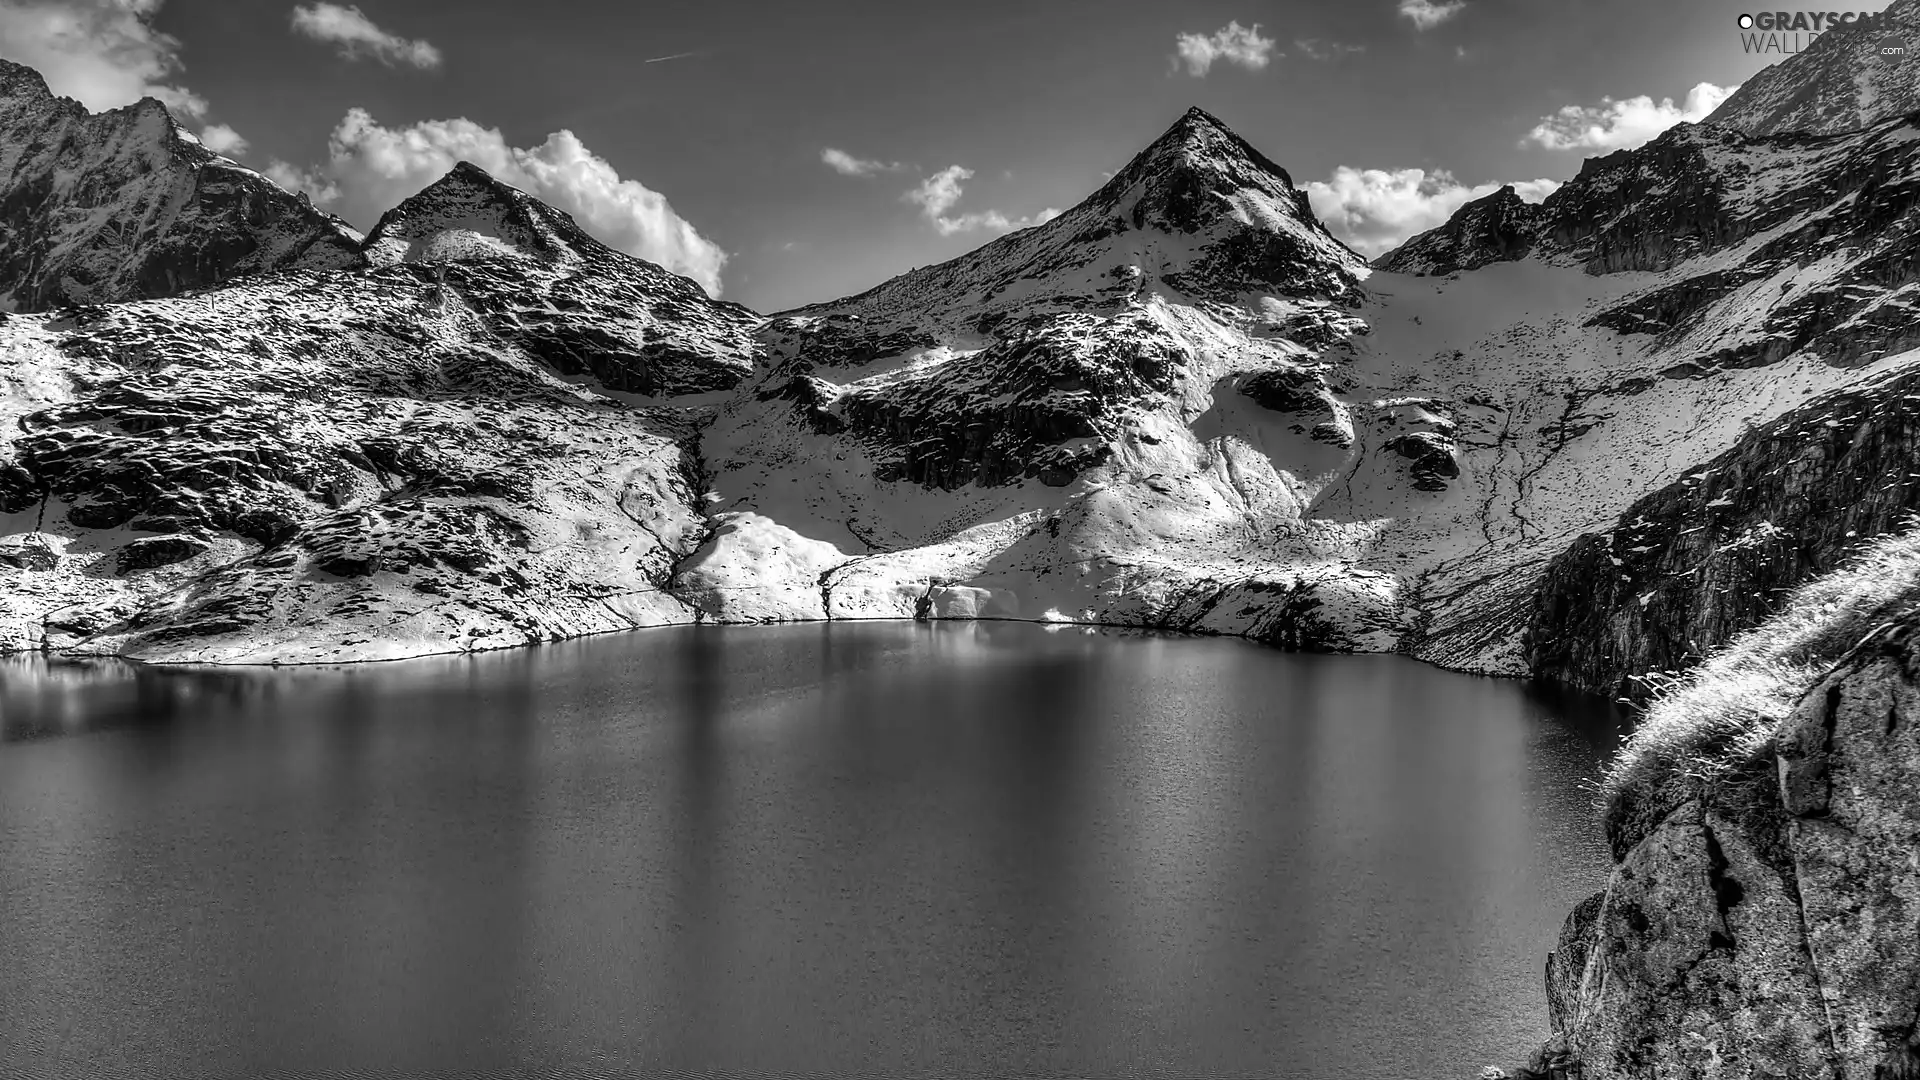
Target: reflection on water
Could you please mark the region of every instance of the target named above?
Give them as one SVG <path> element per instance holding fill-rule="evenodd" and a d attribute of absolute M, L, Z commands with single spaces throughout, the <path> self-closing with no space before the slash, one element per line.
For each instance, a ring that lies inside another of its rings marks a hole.
<path fill-rule="evenodd" d="M 173 671 L 0 658 L 0 957 L 0 1075 L 195 1076 L 763 1074 L 1469 1076 L 1482 1064 L 1520 1057 L 1545 1031 L 1540 962 L 1566 909 L 1599 884 L 1605 865 L 1584 785 L 1614 737 L 1610 710 L 1388 657 L 1293 657 L 1245 644 L 1000 624 L 854 624 L 657 630 L 521 651 L 336 669 Z"/>

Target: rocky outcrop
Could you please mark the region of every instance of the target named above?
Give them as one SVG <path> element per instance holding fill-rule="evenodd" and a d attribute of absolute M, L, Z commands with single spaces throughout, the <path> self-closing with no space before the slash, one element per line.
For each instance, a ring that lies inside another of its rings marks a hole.
<path fill-rule="evenodd" d="M 749 373 L 761 348 L 753 335 L 761 319 L 742 305 L 711 299 L 697 282 L 607 247 L 582 231 L 571 218 L 463 161 L 445 176 L 384 215 L 367 238 L 366 251 L 372 265 L 431 282 L 443 305 L 470 308 L 482 318 L 489 336 L 538 359 L 563 377 L 589 377 L 608 389 L 657 397 L 730 389 Z"/>
<path fill-rule="evenodd" d="M 1764 751 L 1724 773 L 1694 779 L 1692 795 L 1624 847 L 1605 889 L 1575 910 L 1547 964 L 1554 1052 L 1588 1078 L 1748 1078 L 1761 1076 L 1877 1080 L 1914 1075 L 1920 1056 L 1920 877 L 1911 854 L 1920 846 L 1920 802 L 1913 798 L 1912 779 L 1920 769 L 1920 616 L 1909 614 L 1881 626 L 1806 692 Z"/>
<path fill-rule="evenodd" d="M 248 274 L 288 268 L 337 269 L 362 265 L 357 232 L 266 178 L 206 148 L 153 99 L 95 115 L 76 102 L 52 95 L 38 72 L 0 59 L 0 310 L 39 311 L 59 306 L 169 296 Z"/>
<path fill-rule="evenodd" d="M 1747 433 L 1733 447 L 1630 506 L 1608 530 L 1583 535 L 1550 563 L 1537 593 L 1527 631 L 1529 668 L 1539 677 L 1618 697 L 1642 700 L 1650 693 L 1642 674 L 1687 669 L 1731 639 L 1775 613 L 1792 588 L 1835 569 L 1865 540 L 1900 527 L 1920 506 L 1920 371 L 1907 371 L 1825 396 Z"/>
<path fill-rule="evenodd" d="M 1463 205 L 1445 225 L 1421 234 L 1375 260 L 1374 266 L 1390 272 L 1416 274 L 1447 274 L 1476 269 L 1487 264 L 1524 258 L 1533 248 L 1540 208 L 1521 199 L 1513 185 L 1504 186 L 1492 194 Z"/>

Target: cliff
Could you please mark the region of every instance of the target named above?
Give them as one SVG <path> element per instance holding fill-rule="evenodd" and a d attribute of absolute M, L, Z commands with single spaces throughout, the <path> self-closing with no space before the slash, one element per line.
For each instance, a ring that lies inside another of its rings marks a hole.
<path fill-rule="evenodd" d="M 1553 1039 L 1533 1061 L 1533 1074 L 1609 1078 L 1724 1078 L 1766 1076 L 1876 1080 L 1915 1075 L 1920 1059 L 1920 878 L 1911 856 L 1920 840 L 1920 809 L 1911 783 L 1920 763 L 1920 544 L 1910 535 L 1877 544 L 1862 560 L 1800 591 L 1781 615 L 1740 638 L 1661 701 L 1625 747 L 1608 780 L 1608 828 L 1618 864 L 1605 887 L 1571 913 L 1546 966 Z"/>

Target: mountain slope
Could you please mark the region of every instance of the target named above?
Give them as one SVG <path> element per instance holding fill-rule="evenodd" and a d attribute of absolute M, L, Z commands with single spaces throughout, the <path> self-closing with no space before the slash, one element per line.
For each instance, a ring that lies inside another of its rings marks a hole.
<path fill-rule="evenodd" d="M 493 647 L 694 618 L 663 586 L 707 526 L 699 511 L 698 396 L 733 387 L 752 366 L 756 315 L 707 297 L 697 284 L 597 244 L 559 213 L 465 165 L 386 216 L 370 240 L 373 268 L 250 276 L 196 295 L 0 318 L 0 422 L 12 436 L 0 459 L 0 607 L 0 648 L 41 648 L 178 660 L 318 661 Z M 407 260 L 416 244 L 442 261 Z M 516 242 L 475 245 L 482 233 Z"/>
<path fill-rule="evenodd" d="M 93 303 L 171 295 L 247 274 L 291 267 L 333 269 L 360 265 L 359 236 L 349 226 L 254 172 L 208 150 L 153 100 L 95 115 L 74 101 L 53 96 L 37 71 L 0 59 L 0 311 L 39 311 L 70 303 Z"/>
<path fill-rule="evenodd" d="M 1349 310 L 1363 299 L 1364 263 L 1322 227 L 1286 173 L 1202 111 L 1191 110 L 1088 199 L 1054 219 L 846 300 L 774 317 L 763 330 L 769 362 L 748 393 L 724 409 L 702 442 L 716 477 L 716 539 L 683 567 L 680 587 L 711 616 L 719 619 L 997 615 L 1062 620 L 1085 619 L 1236 632 L 1294 645 L 1386 647 L 1401 616 L 1393 578 L 1348 566 L 1366 530 L 1307 520 L 1306 508 L 1352 447 L 1351 422 L 1322 379 L 1323 353 L 1365 327 Z M 1409 462 L 1385 465 L 1410 489 Z"/>
<path fill-rule="evenodd" d="M 1790 133 L 1832 134 L 1857 130 L 1920 110 L 1920 54 L 1920 0 L 1894 0 L 1870 24 L 1820 33 L 1801 51 L 1770 66 L 1746 81 L 1704 121 L 1755 135 Z M 1907 42 L 1908 55 L 1883 56 L 1881 42 L 1894 35 Z M 1740 36 L 1764 40 L 1768 35 L 1749 31 Z M 1791 42 L 1795 34 L 1782 35 Z"/>

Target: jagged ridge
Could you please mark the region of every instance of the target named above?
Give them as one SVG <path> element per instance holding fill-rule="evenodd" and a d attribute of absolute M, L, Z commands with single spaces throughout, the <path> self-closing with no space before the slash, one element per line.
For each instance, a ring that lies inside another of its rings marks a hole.
<path fill-rule="evenodd" d="M 0 59 L 0 310 L 39 311 L 70 303 L 97 303 L 169 295 L 222 282 L 238 275 L 291 267 L 334 269 L 362 265 L 357 231 L 262 176 L 210 151 L 176 123 L 160 103 L 150 98 L 125 108 L 93 115 L 77 102 L 52 95 L 38 72 Z"/>

